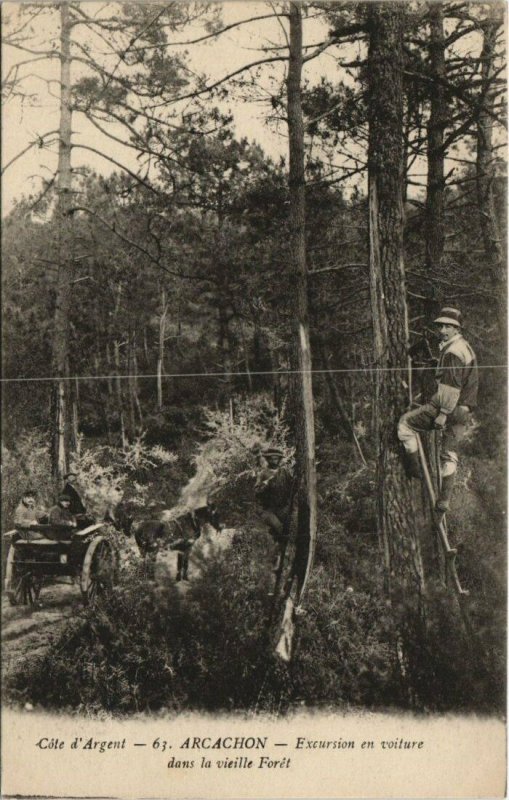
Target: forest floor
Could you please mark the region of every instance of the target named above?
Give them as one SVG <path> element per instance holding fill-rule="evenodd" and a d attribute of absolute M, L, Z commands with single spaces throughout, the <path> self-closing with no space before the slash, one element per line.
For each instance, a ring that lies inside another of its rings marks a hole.
<path fill-rule="evenodd" d="M 64 583 L 43 588 L 41 595 L 41 607 L 11 606 L 6 595 L 2 597 L 2 669 L 4 680 L 28 654 L 32 655 L 42 653 L 50 644 L 55 635 L 58 635 L 68 620 L 75 615 L 81 602 L 79 589 L 76 584 Z"/>

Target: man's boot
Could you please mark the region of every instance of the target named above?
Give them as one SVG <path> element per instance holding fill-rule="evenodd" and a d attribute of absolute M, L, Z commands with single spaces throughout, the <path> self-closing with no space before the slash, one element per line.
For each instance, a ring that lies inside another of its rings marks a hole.
<path fill-rule="evenodd" d="M 455 480 L 454 472 L 453 474 L 442 477 L 441 487 L 438 499 L 436 503 L 435 509 L 439 517 L 442 518 L 449 508 Z"/>
<path fill-rule="evenodd" d="M 420 459 L 418 451 L 412 452 L 404 451 L 404 466 L 407 478 L 412 479 L 410 478 L 422 479 L 422 473 Z"/>

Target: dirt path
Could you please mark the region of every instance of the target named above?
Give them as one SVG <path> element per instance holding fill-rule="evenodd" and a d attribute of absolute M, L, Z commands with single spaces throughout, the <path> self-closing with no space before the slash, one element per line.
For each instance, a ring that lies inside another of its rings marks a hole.
<path fill-rule="evenodd" d="M 75 584 L 66 583 L 44 587 L 41 593 L 41 607 L 11 606 L 5 593 L 2 597 L 2 669 L 4 678 L 15 669 L 18 663 L 29 654 L 31 655 L 44 651 L 54 637 L 82 605 L 79 587 Z"/>

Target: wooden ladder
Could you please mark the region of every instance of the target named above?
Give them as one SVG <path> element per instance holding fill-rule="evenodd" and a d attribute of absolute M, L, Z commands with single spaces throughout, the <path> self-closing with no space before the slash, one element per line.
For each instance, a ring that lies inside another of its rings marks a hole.
<path fill-rule="evenodd" d="M 446 579 L 450 577 L 454 590 L 459 597 L 465 597 L 469 595 L 469 591 L 463 588 L 457 573 L 456 563 L 457 549 L 452 547 L 449 542 L 445 514 L 439 520 L 436 516 L 435 508 L 436 500 L 436 495 L 432 479 L 426 457 L 420 436 L 417 435 L 418 448 L 425 485 L 432 505 L 434 522 L 438 535 L 438 539 L 440 543 L 445 560 L 445 569 Z"/>

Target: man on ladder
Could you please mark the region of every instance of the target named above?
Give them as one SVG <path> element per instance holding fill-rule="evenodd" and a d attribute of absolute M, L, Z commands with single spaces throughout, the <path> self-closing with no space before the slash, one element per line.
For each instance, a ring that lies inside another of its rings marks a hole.
<path fill-rule="evenodd" d="M 409 478 L 422 478 L 419 456 L 417 434 L 435 429 L 444 431 L 440 456 L 441 489 L 436 505 L 438 517 L 443 517 L 449 507 L 458 463 L 458 448 L 471 423 L 471 412 L 477 404 L 478 380 L 477 360 L 474 351 L 461 334 L 461 312 L 455 308 L 444 307 L 435 321 L 441 338 L 439 359 L 436 374 L 438 386 L 429 403 L 406 412 L 400 419 L 398 425 L 398 436 L 405 450 L 405 467 Z"/>

